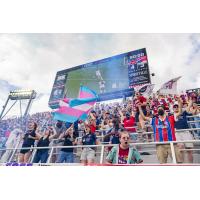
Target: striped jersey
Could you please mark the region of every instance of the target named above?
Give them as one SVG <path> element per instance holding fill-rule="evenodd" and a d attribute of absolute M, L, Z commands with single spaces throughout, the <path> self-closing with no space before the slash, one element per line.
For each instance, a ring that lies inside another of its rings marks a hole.
<path fill-rule="evenodd" d="M 175 127 L 174 129 L 175 123 L 174 116 L 172 115 L 170 116 L 166 116 L 166 117 L 163 122 L 162 120 L 157 117 L 152 118 L 152 120 L 151 124 L 153 128 L 154 135 L 154 139 L 156 142 L 171 141 L 176 141 L 175 132 Z"/>

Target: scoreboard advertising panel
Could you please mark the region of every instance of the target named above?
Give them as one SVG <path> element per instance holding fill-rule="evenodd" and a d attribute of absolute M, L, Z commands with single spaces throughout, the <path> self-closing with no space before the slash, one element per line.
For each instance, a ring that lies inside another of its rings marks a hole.
<path fill-rule="evenodd" d="M 54 109 L 58 107 L 59 100 L 65 97 L 70 98 L 77 98 L 78 96 L 80 85 L 84 85 L 93 90 L 97 93 L 99 97 L 99 101 L 109 100 L 114 99 L 132 96 L 134 91 L 134 87 L 140 85 L 151 83 L 146 48 L 141 49 L 125 53 L 114 56 L 100 60 L 88 63 L 71 68 L 60 71 L 57 72 L 51 93 L 49 101 L 49 106 Z"/>

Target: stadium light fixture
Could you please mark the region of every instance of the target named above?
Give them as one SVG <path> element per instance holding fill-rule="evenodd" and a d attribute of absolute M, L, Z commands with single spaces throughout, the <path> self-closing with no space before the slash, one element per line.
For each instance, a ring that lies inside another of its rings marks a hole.
<path fill-rule="evenodd" d="M 9 96 L 11 100 L 27 99 L 35 99 L 36 97 L 36 93 L 35 91 L 30 89 L 25 89 L 27 90 L 18 90 L 10 91 Z"/>

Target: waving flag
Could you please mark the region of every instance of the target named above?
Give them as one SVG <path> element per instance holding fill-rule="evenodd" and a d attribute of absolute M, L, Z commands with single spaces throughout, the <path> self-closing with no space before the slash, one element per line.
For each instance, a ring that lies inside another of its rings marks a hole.
<path fill-rule="evenodd" d="M 149 97 L 153 92 L 153 91 L 155 84 L 147 84 L 149 85 L 142 86 L 139 90 L 139 92 L 143 94 L 143 96 Z"/>
<path fill-rule="evenodd" d="M 75 99 L 66 99 L 68 98 L 62 99 L 64 100 L 60 102 L 60 107 L 57 111 L 53 113 L 54 117 L 54 119 L 66 122 L 74 123 L 75 121 L 80 120 L 78 119 L 85 120 L 87 117 L 87 115 L 90 111 L 97 100 L 98 97 L 96 93 L 88 88 L 84 86 L 82 86 L 80 87 L 79 98 Z"/>
<path fill-rule="evenodd" d="M 60 100 L 59 105 L 59 107 L 66 106 L 68 107 L 69 105 L 69 101 L 72 99 L 67 98 L 63 98 L 65 99 Z"/>
<path fill-rule="evenodd" d="M 80 86 L 79 94 L 79 98 L 98 98 L 98 96 L 95 91 L 92 90 L 84 86 Z"/>
<path fill-rule="evenodd" d="M 59 120 L 61 121 L 73 123 L 78 120 L 80 116 L 84 114 L 85 113 L 80 110 L 78 110 L 74 108 L 72 108 L 68 106 L 63 106 L 61 107 L 56 111 L 53 114 L 53 116 L 55 120 Z"/>
<path fill-rule="evenodd" d="M 84 112 L 80 117 L 80 120 L 84 120 L 88 118 L 87 117 L 88 113 L 89 113 L 96 102 L 98 98 L 98 95 L 92 90 L 84 86 L 81 86 L 80 89 L 79 94 L 79 98 L 71 100 L 69 104 L 72 107 L 81 110 L 85 111 Z"/>
<path fill-rule="evenodd" d="M 160 94 L 177 94 L 177 82 L 181 77 L 181 76 L 173 79 L 172 79 L 169 81 L 163 84 L 159 91 Z"/>

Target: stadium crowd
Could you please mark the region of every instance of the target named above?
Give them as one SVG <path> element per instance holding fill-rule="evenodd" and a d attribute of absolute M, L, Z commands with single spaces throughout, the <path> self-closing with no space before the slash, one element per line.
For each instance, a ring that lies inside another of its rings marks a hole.
<path fill-rule="evenodd" d="M 200 128 L 200 109 L 198 105 L 200 102 L 200 91 L 181 95 L 166 95 L 154 94 L 148 97 L 144 96 L 139 92 L 136 92 L 134 96 L 120 102 L 108 103 L 96 103 L 93 109 L 88 116 L 86 121 L 79 121 L 72 124 L 58 121 L 54 121 L 50 112 L 37 113 L 24 118 L 19 117 L 0 121 L 0 148 L 5 150 L 0 152 L 0 156 L 1 162 L 8 162 L 12 152 L 5 148 L 13 148 L 17 145 L 27 148 L 20 150 L 16 161 L 24 163 L 30 162 L 32 151 L 31 146 L 43 147 L 54 146 L 66 146 L 65 148 L 59 149 L 55 149 L 51 158 L 51 162 L 63 163 L 62 162 L 72 163 L 76 161 L 74 155 L 79 155 L 82 163 L 87 164 L 95 163 L 96 151 L 97 147 L 88 147 L 87 145 L 94 145 L 102 143 L 109 144 L 118 144 L 118 149 L 110 147 L 106 148 L 107 155 L 106 160 L 107 163 L 117 163 L 121 164 L 134 163 L 142 163 L 143 161 L 137 149 L 130 147 L 129 142 L 147 142 L 156 141 L 158 142 L 199 139 L 200 134 L 200 130 L 190 131 L 178 133 L 174 131 L 179 129 Z M 170 145 L 156 145 L 157 157 L 160 163 L 167 163 L 167 158 L 171 153 Z M 46 163 L 48 159 L 50 151 L 44 148 L 37 151 L 32 161 L 35 163 Z M 180 150 L 184 148 L 189 149 L 193 148 L 193 144 L 187 142 L 185 145 L 181 144 L 175 145 L 176 158 L 178 163 L 184 163 L 183 155 Z M 80 152 L 76 149 L 67 147 L 68 146 L 85 145 Z M 188 151 L 188 162 L 193 162 L 192 151 Z M 195 123 L 188 123 L 188 116 L 195 116 L 190 118 Z M 153 138 L 151 133 L 147 134 L 145 133 L 153 131 Z"/>

